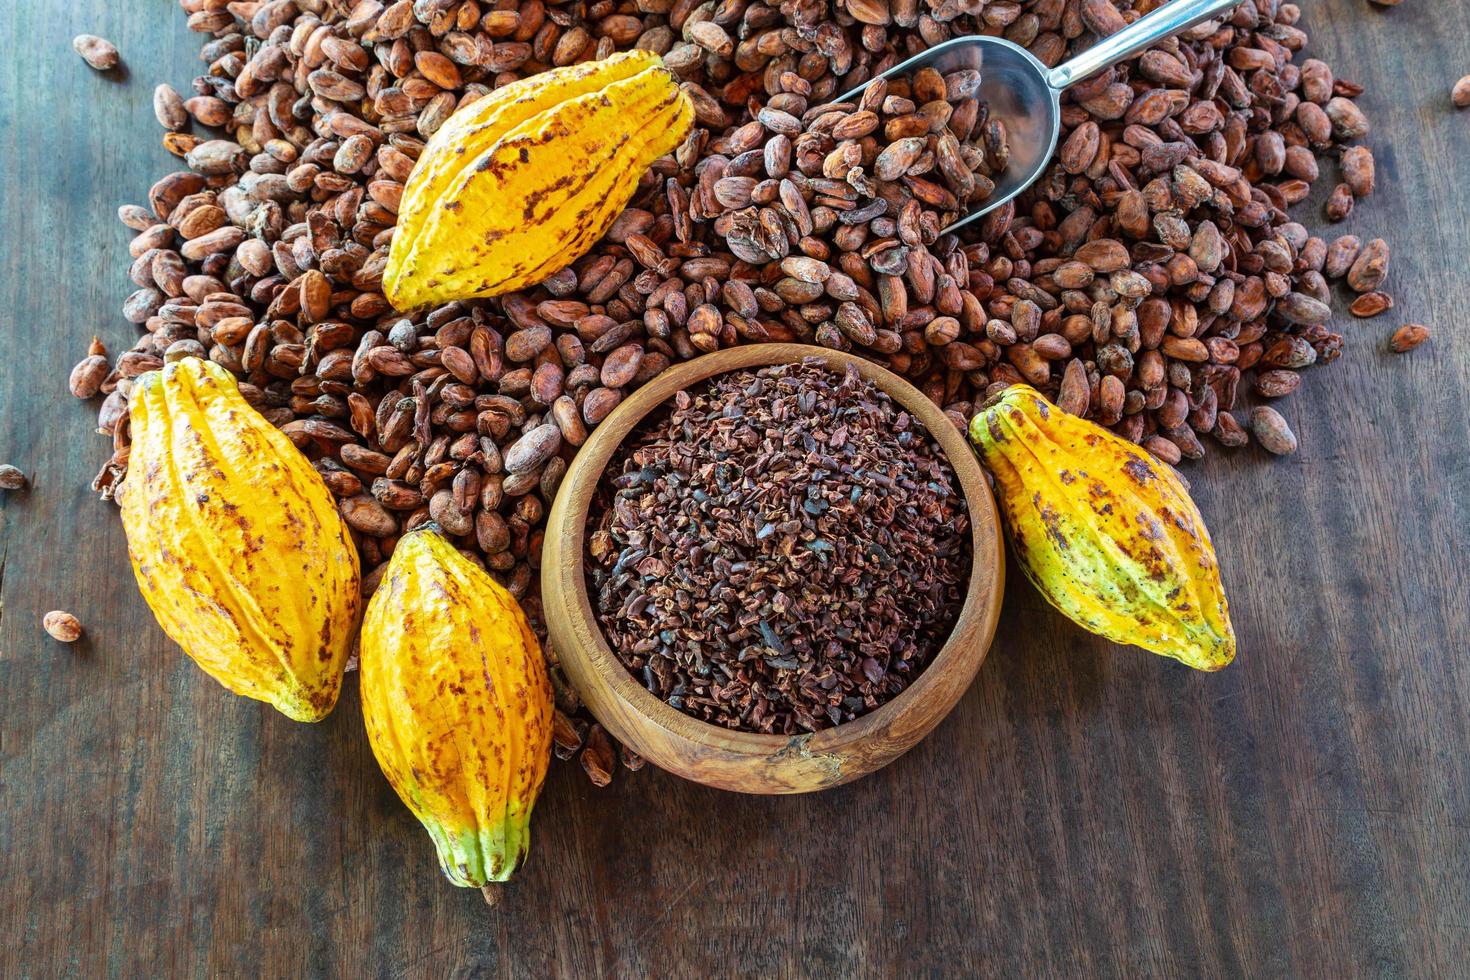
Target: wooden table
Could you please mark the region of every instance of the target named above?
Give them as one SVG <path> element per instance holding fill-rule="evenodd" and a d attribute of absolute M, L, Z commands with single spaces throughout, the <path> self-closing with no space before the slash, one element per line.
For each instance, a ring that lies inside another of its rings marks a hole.
<path fill-rule="evenodd" d="M 888 769 L 848 787 L 806 798 L 747 798 L 702 788 L 650 769 L 597 791 L 576 768 L 555 766 L 536 815 L 533 857 L 497 912 L 440 878 L 428 840 L 379 774 L 364 739 L 354 679 L 329 721 L 306 727 L 223 692 L 164 639 L 135 591 L 115 514 L 86 488 L 105 451 L 87 407 L 68 396 L 64 378 L 94 332 L 121 348 L 136 334 L 119 316 L 127 235 L 111 214 L 171 167 L 149 107 L 156 81 L 187 87 L 199 45 L 171 1 L 47 0 L 7 5 L 0 24 L 0 457 L 30 472 L 34 489 L 0 501 L 0 881 L 0 976 L 26 976 L 866 975 L 1453 976 L 1470 964 L 1470 462 L 1470 116 L 1449 110 L 1448 87 L 1470 68 L 1470 5 L 1454 0 L 1412 0 L 1387 12 L 1360 0 L 1306 2 L 1312 51 L 1366 86 L 1381 188 L 1344 227 L 1392 239 L 1394 312 L 1374 322 L 1343 322 L 1349 350 L 1283 405 L 1303 445 L 1291 459 L 1218 452 L 1188 471 L 1217 542 L 1240 636 L 1239 662 L 1212 677 L 1093 639 L 1061 620 L 1014 574 L 999 637 L 974 687 L 932 737 Z M 68 47 L 81 30 L 113 38 L 129 67 L 116 77 L 93 74 Z M 72 649 L 46 639 L 39 619 L 57 606 L 80 616 L 88 639 Z M 1431 324 L 1435 339 L 1408 357 L 1385 353 L 1384 337 L 1405 319 Z"/>

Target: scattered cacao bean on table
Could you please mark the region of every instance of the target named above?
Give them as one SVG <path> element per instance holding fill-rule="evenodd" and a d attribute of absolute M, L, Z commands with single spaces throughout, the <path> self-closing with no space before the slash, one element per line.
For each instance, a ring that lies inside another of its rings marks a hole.
<path fill-rule="evenodd" d="M 0 464 L 0 490 L 13 491 L 24 489 L 27 485 L 27 479 L 23 471 L 11 464 Z"/>
<path fill-rule="evenodd" d="M 73 369 L 69 378 L 69 389 L 75 397 L 86 399 L 95 396 L 107 380 L 112 367 L 105 347 L 98 338 L 94 337 L 86 355 Z"/>
<path fill-rule="evenodd" d="M 1283 416 L 1271 406 L 1260 405 L 1252 409 L 1249 417 L 1252 431 L 1263 448 L 1275 455 L 1289 455 L 1296 452 L 1298 445 L 1296 436 Z"/>
<path fill-rule="evenodd" d="M 1382 289 L 1390 260 L 1386 241 L 1317 237 L 1288 213 L 1310 195 L 1322 155 L 1340 155 L 1369 128 L 1352 100 L 1363 89 L 1303 52 L 1308 40 L 1297 3 L 1251 2 L 1076 86 L 1064 98 L 1059 156 L 1032 189 L 960 232 L 944 236 L 942 218 L 1004 166 L 1007 121 L 986 116 L 964 77 L 900 79 L 879 101 L 838 109 L 831 100 L 926 47 L 963 34 L 1006 35 L 1052 66 L 1137 18 L 1127 0 L 981 0 L 963 5 L 873 0 L 750 2 L 703 8 L 660 0 L 485 5 L 459 0 L 234 4 L 181 0 L 206 68 L 184 92 L 156 91 L 154 110 L 184 165 L 117 212 L 132 238 L 124 316 L 145 332 L 112 358 L 98 344 L 71 373 L 78 397 L 99 397 L 98 426 L 113 448 L 93 487 L 109 498 L 128 469 L 127 409 L 134 379 L 180 357 L 204 356 L 238 376 L 242 394 L 313 460 L 353 531 L 370 593 L 401 534 L 433 516 L 466 554 L 492 572 L 539 622 L 536 582 L 545 513 L 575 450 L 626 394 L 677 361 L 742 342 L 801 341 L 859 352 L 910 378 L 962 428 L 988 393 L 1021 381 L 1171 463 L 1259 440 L 1277 449 L 1296 442 L 1285 424 L 1243 415 L 1260 384 L 1278 398 L 1296 389 L 1306 368 L 1336 359 L 1343 340 L 1330 326 L 1332 279 L 1364 294 Z M 535 286 L 494 299 L 395 312 L 381 287 L 405 183 L 425 145 L 456 109 L 518 78 L 637 47 L 660 53 L 695 108 L 694 132 L 642 176 L 629 206 L 584 257 Z M 1372 154 L 1350 149 L 1344 208 L 1373 190 Z M 558 706 L 572 722 L 578 704 L 547 649 Z M 559 728 L 558 755 L 588 740 Z M 612 751 L 587 769 L 610 772 Z"/>
<path fill-rule="evenodd" d="M 155 116 L 160 126 L 171 131 L 181 130 L 188 124 L 189 116 L 184 100 L 172 86 L 166 83 L 161 83 L 154 89 L 153 104 Z"/>
<path fill-rule="evenodd" d="M 587 734 L 585 748 L 581 755 L 581 766 L 589 779 L 595 786 L 604 787 L 610 784 L 615 768 L 614 752 L 612 739 L 599 724 L 593 722 Z"/>
<path fill-rule="evenodd" d="M 1394 332 L 1390 339 L 1390 346 L 1394 353 L 1405 353 L 1418 347 L 1430 338 L 1430 331 L 1428 327 L 1418 324 L 1406 324 Z"/>
<path fill-rule="evenodd" d="M 72 43 L 74 49 L 90 67 L 98 71 L 108 71 L 117 66 L 119 62 L 119 52 L 113 43 L 102 37 L 86 33 L 75 36 Z"/>
<path fill-rule="evenodd" d="M 43 618 L 43 628 L 53 639 L 63 643 L 73 643 L 80 639 L 83 631 L 80 623 L 76 617 L 67 611 L 54 610 L 45 614 Z"/>

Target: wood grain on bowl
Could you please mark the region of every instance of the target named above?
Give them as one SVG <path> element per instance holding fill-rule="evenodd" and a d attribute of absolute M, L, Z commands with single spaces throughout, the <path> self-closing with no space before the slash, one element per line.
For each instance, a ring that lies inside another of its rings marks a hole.
<path fill-rule="evenodd" d="M 597 428 L 569 468 L 549 515 L 541 570 L 544 608 L 551 646 L 585 703 L 614 736 L 660 767 L 703 784 L 750 793 L 801 793 L 835 786 L 874 771 L 892 761 L 930 732 L 950 711 L 969 686 L 984 659 L 996 628 L 1004 582 L 1003 553 L 996 509 L 983 474 L 964 437 L 932 402 L 913 386 L 872 362 L 829 349 L 793 344 L 764 344 L 720 351 L 670 369 L 631 395 Z M 639 422 L 679 391 L 727 371 L 800 361 L 812 356 L 838 372 L 851 365 L 923 424 L 951 464 L 970 512 L 972 569 L 965 600 L 949 639 L 927 668 L 897 697 L 857 720 L 827 730 L 790 737 L 731 731 L 687 716 L 648 692 L 616 657 L 599 628 L 588 592 L 584 554 L 588 508 L 610 459 Z"/>

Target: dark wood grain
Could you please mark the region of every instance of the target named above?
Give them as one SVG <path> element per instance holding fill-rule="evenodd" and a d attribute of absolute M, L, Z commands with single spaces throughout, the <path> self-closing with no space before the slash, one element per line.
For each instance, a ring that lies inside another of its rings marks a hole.
<path fill-rule="evenodd" d="M 961 975 L 1460 977 L 1470 959 L 1470 462 L 1470 220 L 1470 115 L 1449 110 L 1448 87 L 1470 69 L 1470 6 L 1458 0 L 1411 0 L 1386 12 L 1360 0 L 1304 3 L 1313 52 L 1366 85 L 1381 187 L 1347 225 L 1394 241 L 1392 319 L 1346 323 L 1348 353 L 1283 405 L 1304 446 L 1295 458 L 1218 454 L 1188 471 L 1218 544 L 1240 636 L 1239 662 L 1214 676 L 1092 639 L 1059 620 L 1016 575 L 990 659 L 953 715 L 913 751 L 873 777 L 812 797 L 762 798 L 726 795 L 648 769 L 598 792 L 573 768 L 555 766 L 537 814 L 532 860 L 496 912 L 438 876 L 430 844 L 379 774 L 363 738 L 354 680 L 328 722 L 299 726 L 208 681 L 158 633 L 133 588 L 115 515 L 85 490 L 106 451 L 63 380 L 93 332 L 120 346 L 134 335 L 120 317 L 127 236 L 110 213 L 170 167 L 149 109 L 156 81 L 187 85 L 198 46 L 169 0 L 33 0 L 2 5 L 0 40 L 0 456 L 33 474 L 34 490 L 0 501 L 0 975 L 6 976 Z M 69 49 L 80 30 L 115 40 L 128 67 L 122 80 L 93 74 Z M 69 608 L 87 625 L 88 641 L 71 650 L 46 640 L 39 619 L 51 607 Z M 1385 335 L 1406 318 L 1433 326 L 1431 345 L 1402 358 L 1384 352 Z"/>

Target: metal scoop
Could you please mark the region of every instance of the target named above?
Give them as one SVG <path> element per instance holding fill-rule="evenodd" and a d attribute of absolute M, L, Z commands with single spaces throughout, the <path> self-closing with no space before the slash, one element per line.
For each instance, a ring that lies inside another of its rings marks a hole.
<path fill-rule="evenodd" d="M 967 68 L 981 71 L 979 98 L 988 104 L 990 116 L 1004 120 L 1009 138 L 1009 164 L 1006 170 L 992 176 L 996 184 L 993 194 L 974 210 L 945 229 L 948 233 L 982 216 L 1016 197 L 1042 175 L 1056 148 L 1060 131 L 1060 96 L 1067 88 L 1159 41 L 1238 5 L 1242 0 L 1173 0 L 1096 44 L 1078 56 L 1055 68 L 1048 68 L 1025 49 L 1002 38 L 980 35 L 951 39 L 902 62 L 840 97 L 839 102 L 856 101 L 868 85 L 877 78 L 903 77 L 928 66 L 943 74 Z"/>

